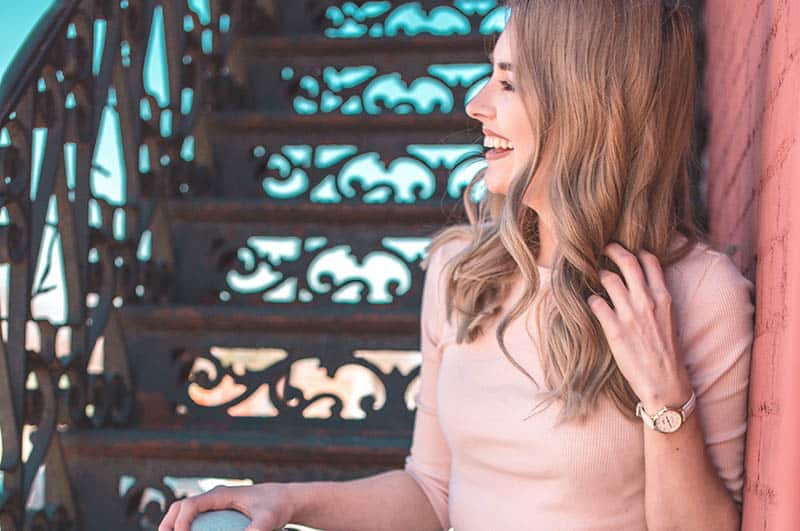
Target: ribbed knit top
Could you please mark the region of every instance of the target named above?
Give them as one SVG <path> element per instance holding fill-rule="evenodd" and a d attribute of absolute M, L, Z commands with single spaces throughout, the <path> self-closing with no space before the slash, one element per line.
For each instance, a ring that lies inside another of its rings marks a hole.
<path fill-rule="evenodd" d="M 453 527 L 455 531 L 516 530 L 645 531 L 645 475 L 643 427 L 641 421 L 627 418 L 604 398 L 588 422 L 556 425 L 558 403 L 524 420 L 535 403 L 533 384 L 506 359 L 495 339 L 496 318 L 473 344 L 455 343 L 455 322 L 448 324 L 445 319 L 444 284 L 439 277 L 442 266 L 464 243 L 455 241 L 440 248 L 430 257 L 424 283 L 421 313 L 421 386 L 416 398 L 416 417 L 412 444 L 404 469 L 418 482 L 432 504 L 443 529 Z M 690 254 L 664 271 L 672 298 L 680 345 L 697 398 L 697 411 L 710 457 L 721 479 L 738 502 L 742 495 L 748 380 L 753 331 L 752 283 L 742 276 L 729 257 L 698 243 Z M 535 316 L 532 307 L 506 329 L 505 343 L 510 354 L 540 383 L 543 377 L 535 342 Z M 503 306 L 501 316 L 506 314 L 521 295 L 523 284 L 519 280 Z M 541 287 L 534 304 L 546 293 L 551 271 L 540 266 Z"/>

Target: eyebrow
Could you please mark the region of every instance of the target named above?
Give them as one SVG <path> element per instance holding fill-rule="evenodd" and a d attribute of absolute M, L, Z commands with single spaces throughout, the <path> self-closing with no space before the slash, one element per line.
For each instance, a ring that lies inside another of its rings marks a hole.
<path fill-rule="evenodd" d="M 497 62 L 497 66 L 500 70 L 512 72 L 512 68 L 511 63 L 507 62 L 499 62 L 498 64 Z M 487 56 L 490 63 L 494 64 L 493 56 L 493 52 L 489 52 Z"/>

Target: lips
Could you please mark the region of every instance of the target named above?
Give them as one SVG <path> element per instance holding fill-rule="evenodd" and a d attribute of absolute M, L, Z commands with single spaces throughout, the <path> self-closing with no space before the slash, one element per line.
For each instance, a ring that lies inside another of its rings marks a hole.
<path fill-rule="evenodd" d="M 510 142 L 510 139 L 507 138 L 502 136 L 495 132 L 487 128 L 483 128 L 483 132 L 484 136 L 491 136 L 499 138 L 506 140 Z"/>

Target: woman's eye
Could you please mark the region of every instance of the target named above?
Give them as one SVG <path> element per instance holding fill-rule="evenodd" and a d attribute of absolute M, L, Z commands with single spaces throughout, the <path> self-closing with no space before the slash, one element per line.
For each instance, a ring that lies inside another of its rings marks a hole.
<path fill-rule="evenodd" d="M 512 85 L 509 82 L 505 81 L 500 81 L 500 83 L 503 88 L 503 90 L 509 91 L 513 91 L 514 89 Z"/>

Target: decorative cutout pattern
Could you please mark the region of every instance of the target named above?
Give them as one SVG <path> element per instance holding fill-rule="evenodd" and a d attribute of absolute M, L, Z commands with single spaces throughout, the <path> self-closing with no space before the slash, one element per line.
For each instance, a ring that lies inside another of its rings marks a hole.
<path fill-rule="evenodd" d="M 382 238 L 383 248 L 369 253 L 359 264 L 348 245 L 327 246 L 327 239 L 323 237 L 310 237 L 303 240 L 293 237 L 274 237 L 252 236 L 247 241 L 247 245 L 238 250 L 239 267 L 226 273 L 227 284 L 233 292 L 243 294 L 263 293 L 262 298 L 265 302 L 277 303 L 312 302 L 316 298 L 325 298 L 336 304 L 389 304 L 409 290 L 411 285 L 411 274 L 408 264 L 418 262 L 430 240 L 423 238 Z M 304 282 L 300 283 L 297 278 L 276 270 L 282 263 L 299 261 L 302 248 L 305 253 L 314 253 L 306 272 Z M 231 292 L 220 292 L 220 299 L 224 302 L 231 300 Z"/>
<path fill-rule="evenodd" d="M 187 402 L 178 406 L 184 416 L 202 408 L 213 408 L 234 417 L 261 417 L 296 416 L 325 419 L 332 418 L 359 420 L 374 416 L 389 419 L 398 414 L 406 416 L 416 407 L 415 401 L 419 386 L 419 367 L 421 359 L 419 351 L 379 351 L 357 350 L 340 362 L 331 361 L 330 356 L 304 357 L 293 355 L 283 349 L 253 349 L 212 347 L 209 352 L 195 357 L 187 356 L 184 361 L 191 364 L 188 374 Z"/>
<path fill-rule="evenodd" d="M 455 0 L 452 5 L 439 5 L 427 10 L 422 7 L 419 2 L 405 2 L 393 7 L 393 1 L 346 2 L 328 7 L 324 15 L 330 26 L 324 30 L 325 36 L 331 38 L 377 38 L 426 34 L 438 36 L 465 35 L 476 32 L 486 35 L 501 32 L 507 20 L 508 9 L 498 5 L 497 0 Z"/>
<path fill-rule="evenodd" d="M 427 67 L 425 75 L 406 81 L 400 72 L 392 72 L 378 75 L 378 68 L 370 65 L 349 66 L 338 69 L 331 66 L 324 67 L 319 75 L 312 73 L 300 73 L 290 66 L 283 67 L 280 78 L 296 85 L 297 94 L 292 103 L 294 111 L 301 115 L 338 112 L 345 115 L 369 114 L 374 115 L 390 112 L 396 114 L 429 114 L 434 112 L 446 114 L 454 111 L 455 102 L 460 102 L 459 112 L 463 112 L 464 107 L 486 83 L 491 72 L 491 65 L 478 63 L 462 64 L 434 64 Z"/>
<path fill-rule="evenodd" d="M 398 157 L 385 164 L 379 152 L 373 151 L 359 154 L 356 145 L 292 145 L 282 146 L 279 151 L 268 155 L 263 145 L 253 148 L 253 158 L 261 162 L 263 170 L 262 186 L 266 196 L 275 199 L 304 199 L 316 203 L 339 203 L 349 200 L 359 200 L 366 204 L 384 203 L 413 204 L 419 201 L 442 197 L 442 191 L 451 199 L 460 199 L 464 189 L 480 169 L 485 168 L 485 160 L 482 156 L 483 148 L 477 145 L 428 145 L 416 144 L 406 146 L 407 156 Z M 448 180 L 445 190 L 437 190 L 436 170 L 446 171 Z M 485 188 L 476 184 L 471 200 L 478 202 L 485 192 Z"/>

